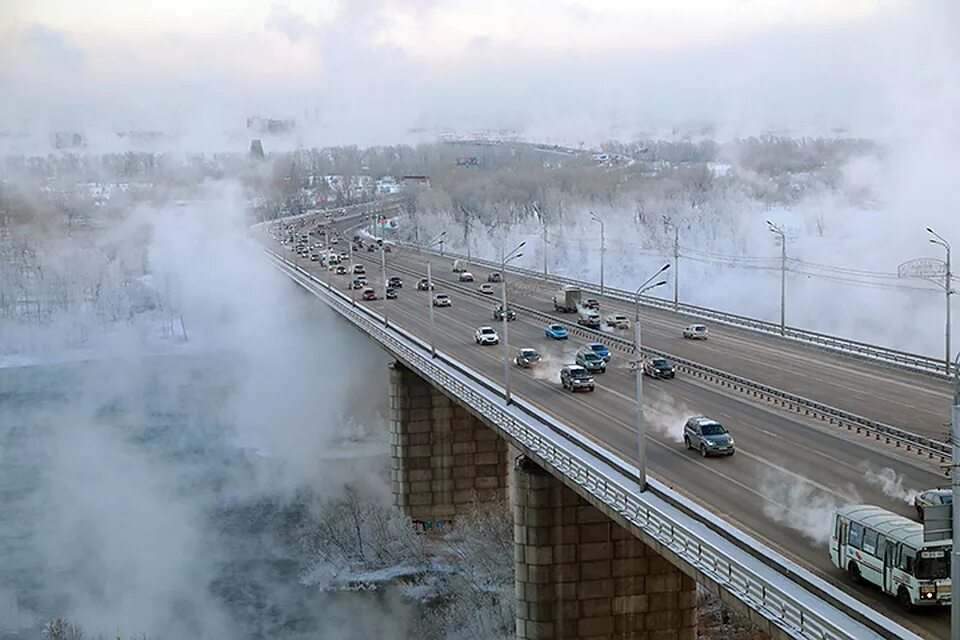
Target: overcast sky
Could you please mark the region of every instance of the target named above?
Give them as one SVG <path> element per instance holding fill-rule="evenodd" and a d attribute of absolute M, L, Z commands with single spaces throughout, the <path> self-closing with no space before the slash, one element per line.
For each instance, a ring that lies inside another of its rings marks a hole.
<path fill-rule="evenodd" d="M 909 100 L 938 101 L 957 80 L 960 3 L 950 0 L 907 1 L 853 0 L 595 0 L 586 3 L 558 0 L 285 0 L 1 0 L 0 9 L 1 130 L 81 129 L 87 132 L 143 128 L 188 133 L 215 144 L 222 129 L 241 129 L 248 114 L 293 118 L 324 139 L 310 142 L 399 142 L 413 128 L 466 130 L 505 127 L 533 136 L 570 141 L 663 132 L 677 126 L 712 125 L 723 136 L 774 129 L 813 134 L 841 128 L 868 135 L 884 131 Z"/>

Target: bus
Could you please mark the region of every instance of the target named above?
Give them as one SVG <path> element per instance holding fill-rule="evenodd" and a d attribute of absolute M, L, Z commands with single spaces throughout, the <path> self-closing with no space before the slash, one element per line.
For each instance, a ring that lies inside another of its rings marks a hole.
<path fill-rule="evenodd" d="M 854 582 L 866 582 L 880 587 L 885 593 L 895 596 L 904 609 L 909 610 L 919 606 L 938 606 L 949 605 L 951 601 L 950 565 L 951 559 L 951 540 L 925 542 L 921 524 L 876 506 L 866 505 L 852 505 L 835 510 L 829 552 L 832 563 L 839 568 L 845 570 Z"/>

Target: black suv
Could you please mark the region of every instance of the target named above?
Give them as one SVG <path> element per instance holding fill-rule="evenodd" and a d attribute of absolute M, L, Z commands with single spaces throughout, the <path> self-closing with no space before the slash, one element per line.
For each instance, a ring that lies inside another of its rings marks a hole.
<path fill-rule="evenodd" d="M 388 286 L 395 288 L 402 288 L 402 279 L 398 276 L 393 276 L 388 279 Z"/>
<path fill-rule="evenodd" d="M 674 369 L 671 363 L 665 358 L 649 358 L 643 361 L 643 373 L 651 377 L 661 379 L 671 379 L 675 377 Z"/>

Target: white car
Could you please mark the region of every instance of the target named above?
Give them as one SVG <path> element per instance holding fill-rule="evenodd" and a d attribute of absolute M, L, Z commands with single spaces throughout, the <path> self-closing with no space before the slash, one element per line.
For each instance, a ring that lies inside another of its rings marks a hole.
<path fill-rule="evenodd" d="M 435 296 L 434 295 L 433 304 L 436 307 L 447 307 L 452 306 L 452 301 L 449 295 L 440 293 Z"/>
<path fill-rule="evenodd" d="M 707 327 L 701 324 L 693 324 L 683 328 L 683 337 L 687 339 L 707 339 L 709 333 Z"/>
<path fill-rule="evenodd" d="M 492 284 L 486 283 L 482 283 L 478 288 L 478 292 L 485 294 L 494 294 L 495 290 Z"/>
<path fill-rule="evenodd" d="M 497 332 L 492 327 L 486 326 L 481 326 L 475 332 L 475 340 L 477 344 L 484 345 L 495 345 L 499 343 L 499 338 Z"/>
<path fill-rule="evenodd" d="M 630 320 L 626 315 L 618 314 L 611 314 L 606 317 L 605 321 L 606 325 L 612 328 L 629 329 L 630 325 Z"/>

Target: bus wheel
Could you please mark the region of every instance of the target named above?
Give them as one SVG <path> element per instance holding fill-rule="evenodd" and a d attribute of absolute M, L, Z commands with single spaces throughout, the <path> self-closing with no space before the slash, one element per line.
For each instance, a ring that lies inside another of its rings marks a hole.
<path fill-rule="evenodd" d="M 898 602 L 903 609 L 908 612 L 912 611 L 914 607 L 908 590 L 904 586 L 899 588 L 897 598 Z"/>
<path fill-rule="evenodd" d="M 848 565 L 847 570 L 849 575 L 851 579 L 854 583 L 858 584 L 862 582 L 862 577 L 859 568 L 855 562 L 851 561 Z"/>

